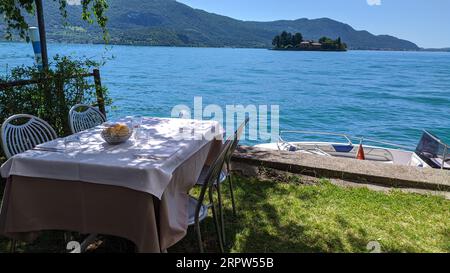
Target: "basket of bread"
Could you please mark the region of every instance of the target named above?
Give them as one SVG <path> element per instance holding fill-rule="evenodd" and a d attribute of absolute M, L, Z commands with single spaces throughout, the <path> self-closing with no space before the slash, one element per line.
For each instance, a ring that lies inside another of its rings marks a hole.
<path fill-rule="evenodd" d="M 102 131 L 101 135 L 104 140 L 109 144 L 114 145 L 120 144 L 125 142 L 131 137 L 132 133 L 132 129 L 124 123 L 115 123 L 117 124 L 112 124 L 105 127 Z"/>

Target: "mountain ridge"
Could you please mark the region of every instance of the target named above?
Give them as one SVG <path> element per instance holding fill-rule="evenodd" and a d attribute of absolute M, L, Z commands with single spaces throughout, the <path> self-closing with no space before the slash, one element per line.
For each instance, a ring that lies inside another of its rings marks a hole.
<path fill-rule="evenodd" d="M 279 20 L 268 22 L 244 21 L 194 8 L 174 0 L 108 0 L 109 6 L 107 13 L 109 20 L 107 26 L 113 44 L 176 46 L 222 47 L 242 47 L 267 48 L 271 47 L 272 38 L 284 30 L 290 32 L 301 32 L 306 39 L 312 39 L 316 40 L 323 36 L 334 38 L 340 37 L 352 49 L 383 50 L 419 50 L 418 46 L 412 42 L 387 35 L 374 35 L 364 30 L 356 30 L 348 24 L 339 22 L 329 18 L 285 20 Z M 48 41 L 61 42 L 102 43 L 101 32 L 97 26 L 92 26 L 81 20 L 81 7 L 71 5 L 67 7 L 69 16 L 67 20 L 70 26 L 63 27 L 56 2 L 51 1 L 45 3 L 45 17 L 48 36 Z M 29 18 L 28 22 L 32 22 L 33 18 Z"/>

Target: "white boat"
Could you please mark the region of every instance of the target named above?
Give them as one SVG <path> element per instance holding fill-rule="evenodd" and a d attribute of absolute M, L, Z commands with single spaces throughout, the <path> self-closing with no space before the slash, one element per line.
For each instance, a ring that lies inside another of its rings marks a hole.
<path fill-rule="evenodd" d="M 281 131 L 278 143 L 271 143 L 255 145 L 256 148 L 271 150 L 287 151 L 297 153 L 304 153 L 330 157 L 351 158 L 358 158 L 358 152 L 362 146 L 364 160 L 373 161 L 381 163 L 430 168 L 450 169 L 450 161 L 449 146 L 431 133 L 424 131 L 419 143 L 415 149 L 410 147 L 395 144 L 366 138 L 359 138 L 350 136 L 345 134 L 305 131 Z M 326 142 L 288 141 L 283 137 L 287 135 L 293 135 L 297 140 L 301 136 L 311 136 L 327 138 L 342 138 L 343 142 Z M 372 142 L 375 146 L 365 144 Z M 358 140 L 358 143 L 353 143 L 352 140 Z"/>

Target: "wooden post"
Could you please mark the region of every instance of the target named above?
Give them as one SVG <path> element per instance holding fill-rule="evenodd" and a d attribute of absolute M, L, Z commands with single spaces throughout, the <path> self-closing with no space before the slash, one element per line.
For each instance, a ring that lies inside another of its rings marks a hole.
<path fill-rule="evenodd" d="M 101 113 L 103 113 L 105 116 L 106 118 L 106 113 L 104 97 L 103 90 L 101 84 L 101 80 L 100 73 L 99 69 L 94 69 L 93 72 L 94 80 L 95 84 L 96 92 L 98 107 Z"/>
<path fill-rule="evenodd" d="M 43 77 L 41 77 L 39 83 L 37 83 L 38 91 L 39 93 L 39 89 L 42 92 L 44 99 L 45 110 L 43 115 L 42 118 L 46 120 L 50 118 L 51 116 L 50 112 L 54 111 L 53 104 L 54 100 L 53 95 L 54 94 L 53 90 L 54 86 L 51 81 L 47 81 L 47 74 L 48 73 L 44 72 L 42 73 Z"/>
<path fill-rule="evenodd" d="M 56 100 L 57 105 L 56 109 L 59 113 L 59 119 L 60 125 L 59 127 L 63 128 L 62 136 L 63 135 L 69 135 L 71 132 L 69 127 L 68 112 L 69 109 L 66 108 L 66 100 L 64 88 L 64 83 L 65 79 L 60 75 L 57 75 L 55 80 Z M 54 122 L 56 123 L 58 122 L 55 118 Z"/>
<path fill-rule="evenodd" d="M 38 25 L 40 40 L 42 59 L 42 63 L 44 71 L 48 69 L 48 55 L 47 50 L 46 35 L 44 17 L 42 0 L 35 0 L 36 9 Z"/>

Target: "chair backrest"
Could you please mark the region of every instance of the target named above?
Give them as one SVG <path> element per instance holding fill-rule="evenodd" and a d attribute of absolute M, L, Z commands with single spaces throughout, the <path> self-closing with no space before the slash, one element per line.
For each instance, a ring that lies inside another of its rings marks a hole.
<path fill-rule="evenodd" d="M 247 125 L 249 121 L 249 119 L 247 116 L 244 122 L 243 122 L 235 132 L 234 135 L 229 137 L 227 141 L 231 141 L 230 149 L 228 151 L 225 157 L 225 161 L 227 165 L 230 163 L 231 159 L 232 156 L 237 147 L 241 137 L 244 129 Z"/>
<path fill-rule="evenodd" d="M 76 133 L 92 128 L 105 122 L 106 118 L 98 109 L 89 105 L 81 104 L 77 104 L 70 109 L 69 114 L 69 123 L 72 133 Z"/>
<path fill-rule="evenodd" d="M 205 180 L 205 182 L 202 186 L 200 194 L 198 199 L 198 203 L 195 214 L 196 216 L 199 215 L 200 210 L 205 197 L 206 192 L 207 190 L 212 188 L 215 182 L 219 184 L 220 174 L 223 168 L 225 161 L 225 157 L 232 143 L 231 141 L 227 140 L 223 146 L 218 156 L 215 160 L 213 164 L 209 167 Z"/>
<path fill-rule="evenodd" d="M 26 114 L 19 114 L 10 117 L 5 120 L 1 128 L 2 147 L 7 158 L 9 158 L 15 155 L 31 149 L 40 144 L 56 139 L 57 136 L 53 128 L 45 121 L 37 117 Z"/>

